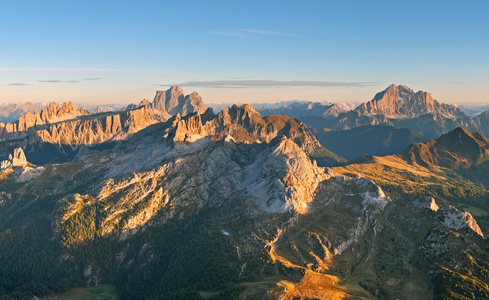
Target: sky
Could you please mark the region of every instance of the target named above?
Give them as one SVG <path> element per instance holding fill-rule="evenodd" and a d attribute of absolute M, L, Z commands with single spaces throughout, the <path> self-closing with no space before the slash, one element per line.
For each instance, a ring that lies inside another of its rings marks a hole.
<path fill-rule="evenodd" d="M 370 100 L 391 83 L 407 85 L 416 91 L 421 90 L 432 93 L 435 99 L 446 103 L 489 102 L 489 1 L 311 1 L 217 1 L 211 0 L 189 1 L 113 1 L 109 0 L 61 1 L 0 1 L 0 102 L 58 102 L 71 101 L 77 103 L 136 103 L 145 98 L 152 100 L 156 90 L 166 90 L 172 85 L 181 86 L 186 94 L 197 91 L 207 103 L 242 103 L 273 102 L 297 99 L 339 102 L 362 102 Z"/>

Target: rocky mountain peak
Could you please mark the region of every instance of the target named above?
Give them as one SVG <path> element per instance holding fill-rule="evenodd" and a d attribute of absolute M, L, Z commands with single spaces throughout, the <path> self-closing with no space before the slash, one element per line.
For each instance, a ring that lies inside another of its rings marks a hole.
<path fill-rule="evenodd" d="M 76 106 L 71 102 L 66 102 L 62 104 L 58 104 L 51 102 L 48 107 L 42 110 L 40 114 L 40 118 L 43 122 L 47 123 L 51 123 L 65 120 L 79 116 L 89 114 L 88 110 L 83 107 L 79 111 Z"/>
<path fill-rule="evenodd" d="M 463 127 L 459 127 L 442 136 L 436 140 L 436 146 L 441 147 L 446 151 L 459 154 L 472 162 L 477 164 L 481 162 L 489 159 L 489 140 L 480 134 L 469 131 Z"/>
<path fill-rule="evenodd" d="M 234 120 L 238 121 L 241 125 L 244 122 L 252 122 L 262 118 L 255 108 L 248 104 L 244 104 L 240 106 L 235 105 L 224 109 L 218 114 L 218 118 L 225 118 L 229 117 Z"/>
<path fill-rule="evenodd" d="M 185 96 L 183 91 L 180 87 L 176 86 L 171 86 L 168 90 L 164 91 L 157 91 L 154 99 L 151 105 L 152 108 L 165 113 L 172 115 L 179 113 L 182 115 L 185 115 L 189 113 L 197 112 L 200 114 L 205 113 L 206 107 L 203 103 L 202 99 L 197 92 L 193 92 L 189 95 Z"/>
<path fill-rule="evenodd" d="M 391 84 L 388 88 L 383 91 L 376 94 L 372 100 L 359 106 L 354 110 L 360 115 L 370 116 L 377 115 L 382 115 L 388 118 L 398 119 L 407 118 L 412 118 L 429 113 L 442 116 L 448 118 L 455 118 L 464 117 L 465 115 L 460 109 L 453 105 L 444 104 L 434 100 L 431 94 L 423 91 L 415 92 L 407 86 Z"/>
<path fill-rule="evenodd" d="M 209 121 L 211 120 L 216 116 L 212 108 L 210 107 L 201 115 L 202 123 L 204 124 Z"/>
<path fill-rule="evenodd" d="M 415 143 L 399 154 L 410 164 L 433 168 L 443 167 L 452 170 L 463 170 L 470 169 L 477 174 L 473 179 L 477 182 L 488 184 L 487 173 L 484 169 L 485 164 L 489 159 L 489 140 L 479 134 L 471 132 L 463 128 L 457 128 L 435 140 L 431 140 L 425 143 Z M 482 168 L 475 172 L 479 167 Z"/>

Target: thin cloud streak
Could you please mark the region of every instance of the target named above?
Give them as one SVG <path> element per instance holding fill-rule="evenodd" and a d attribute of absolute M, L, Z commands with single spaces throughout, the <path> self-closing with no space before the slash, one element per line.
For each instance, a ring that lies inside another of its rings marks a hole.
<path fill-rule="evenodd" d="M 267 30 L 259 29 L 239 29 L 237 30 L 225 30 L 209 31 L 210 33 L 218 35 L 227 36 L 242 37 L 246 37 L 252 35 L 258 35 L 279 36 L 294 36 L 292 35 L 280 32 Z"/>
<path fill-rule="evenodd" d="M 278 32 L 265 30 L 259 29 L 240 29 L 239 31 L 248 33 L 252 33 L 266 35 L 276 36 L 283 35 L 288 35 L 283 33 Z"/>
<path fill-rule="evenodd" d="M 36 68 L 14 67 L 0 67 L 0 71 L 7 71 L 30 72 L 127 72 L 134 73 L 145 72 L 141 70 L 123 69 L 98 68 Z"/>
<path fill-rule="evenodd" d="M 11 83 L 6 85 L 10 86 L 29 86 L 32 84 L 22 83 Z"/>
<path fill-rule="evenodd" d="M 288 81 L 274 80 L 218 80 L 214 81 L 192 81 L 176 84 L 174 85 L 183 86 L 214 88 L 248 88 L 271 87 L 343 87 L 347 88 L 352 87 L 363 87 L 376 85 L 376 82 L 345 82 L 323 81 L 312 81 L 292 80 Z M 169 86 L 167 85 L 159 85 L 162 86 Z"/>
<path fill-rule="evenodd" d="M 218 35 L 226 36 L 243 37 L 245 36 L 243 34 L 239 32 L 227 31 L 209 31 L 210 33 Z"/>
<path fill-rule="evenodd" d="M 90 81 L 101 80 L 104 78 L 100 78 L 96 77 L 98 78 L 90 78 L 80 79 L 83 81 Z"/>
<path fill-rule="evenodd" d="M 39 80 L 36 82 L 43 83 L 55 83 L 64 82 L 61 80 Z"/>

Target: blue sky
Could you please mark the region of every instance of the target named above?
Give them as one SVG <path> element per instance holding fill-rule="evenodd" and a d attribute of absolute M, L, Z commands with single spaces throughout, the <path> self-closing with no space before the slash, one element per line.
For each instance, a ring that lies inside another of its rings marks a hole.
<path fill-rule="evenodd" d="M 211 1 L 18 1 L 1 1 L 0 21 L 0 102 L 49 101 L 71 101 L 81 103 L 122 103 L 137 102 L 144 98 L 152 99 L 156 90 L 166 89 L 172 85 L 180 85 L 187 94 L 195 90 L 208 102 L 258 102 L 303 99 L 319 101 L 367 101 L 391 83 L 409 85 L 412 89 L 430 91 L 437 100 L 450 103 L 475 102 L 489 102 L 489 1 L 409 1 Z"/>

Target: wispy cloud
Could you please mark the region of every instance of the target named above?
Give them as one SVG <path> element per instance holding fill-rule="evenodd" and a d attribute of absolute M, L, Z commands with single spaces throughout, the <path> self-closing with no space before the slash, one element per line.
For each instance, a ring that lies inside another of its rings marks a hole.
<path fill-rule="evenodd" d="M 36 68 L 14 67 L 0 67 L 0 71 L 7 71 L 30 72 L 133 72 L 131 73 L 143 72 L 142 70 L 124 69 L 101 68 Z"/>
<path fill-rule="evenodd" d="M 287 34 L 281 33 L 279 32 L 266 30 L 258 29 L 241 29 L 238 31 L 249 33 L 265 35 L 277 36 L 278 35 L 289 35 Z"/>
<path fill-rule="evenodd" d="M 46 80 L 38 80 L 34 82 L 30 83 L 9 83 L 5 85 L 9 86 L 30 86 L 38 84 L 44 84 L 71 83 L 79 83 L 85 81 L 95 81 L 102 80 L 105 78 L 97 77 L 93 77 L 89 78 L 85 78 L 77 80 L 65 80 L 52 79 Z"/>
<path fill-rule="evenodd" d="M 83 81 L 92 81 L 101 80 L 104 78 L 100 78 L 99 77 L 95 78 L 88 78 L 80 79 Z"/>
<path fill-rule="evenodd" d="M 218 35 L 226 36 L 243 37 L 244 37 L 244 34 L 240 32 L 234 31 L 209 31 L 210 33 Z"/>
<path fill-rule="evenodd" d="M 64 82 L 61 80 L 39 80 L 36 82 L 45 83 L 55 83 Z"/>
<path fill-rule="evenodd" d="M 217 88 L 248 88 L 271 87 L 344 87 L 346 88 L 351 87 L 363 87 L 376 85 L 376 82 L 345 82 L 323 81 L 314 81 L 292 80 L 288 81 L 276 80 L 217 80 L 213 81 L 192 81 L 175 84 L 173 85 L 183 86 Z M 170 86 L 167 84 L 157 84 L 160 86 Z"/>
<path fill-rule="evenodd" d="M 240 79 L 251 79 L 256 77 L 244 76 L 236 76 L 234 77 L 227 77 L 227 78 L 235 80 L 238 79 L 242 80 Z"/>
<path fill-rule="evenodd" d="M 237 30 L 225 30 L 209 31 L 209 32 L 217 35 L 230 36 L 239 37 L 243 37 L 255 35 L 259 35 L 278 36 L 293 36 L 290 34 L 284 33 L 276 31 L 267 30 L 259 29 L 239 29 Z"/>

